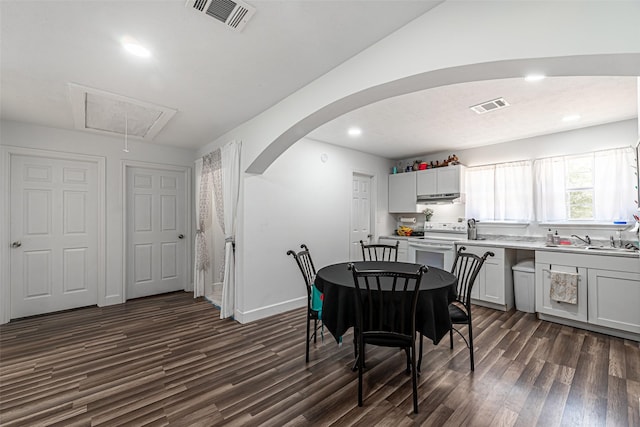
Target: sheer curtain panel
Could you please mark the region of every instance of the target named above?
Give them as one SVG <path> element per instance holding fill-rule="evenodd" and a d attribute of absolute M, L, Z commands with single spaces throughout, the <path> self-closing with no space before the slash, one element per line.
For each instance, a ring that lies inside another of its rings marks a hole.
<path fill-rule="evenodd" d="M 224 268 L 224 275 L 222 295 L 221 318 L 233 317 L 235 311 L 235 300 L 236 280 L 235 257 L 235 245 L 237 214 L 237 209 L 240 187 L 240 163 L 241 143 L 233 141 L 222 147 L 221 151 L 222 167 L 222 189 L 224 204 L 225 257 Z"/>

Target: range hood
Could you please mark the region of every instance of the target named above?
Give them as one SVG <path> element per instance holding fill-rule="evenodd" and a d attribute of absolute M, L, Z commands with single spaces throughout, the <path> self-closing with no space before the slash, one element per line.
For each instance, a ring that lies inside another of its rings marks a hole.
<path fill-rule="evenodd" d="M 443 194 L 439 194 L 417 195 L 417 202 L 452 202 L 456 199 L 460 199 L 461 195 L 460 193 L 447 193 Z"/>

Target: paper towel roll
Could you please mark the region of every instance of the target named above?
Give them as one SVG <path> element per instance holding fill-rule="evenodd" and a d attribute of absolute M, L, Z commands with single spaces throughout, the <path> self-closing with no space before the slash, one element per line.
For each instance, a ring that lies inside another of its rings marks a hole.
<path fill-rule="evenodd" d="M 415 217 L 407 218 L 402 218 L 401 216 L 400 221 L 402 223 L 410 223 L 414 224 L 416 223 L 416 219 Z"/>

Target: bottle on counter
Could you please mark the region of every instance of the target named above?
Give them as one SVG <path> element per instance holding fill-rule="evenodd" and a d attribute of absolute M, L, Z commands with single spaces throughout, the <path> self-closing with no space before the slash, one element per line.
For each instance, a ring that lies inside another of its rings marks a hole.
<path fill-rule="evenodd" d="M 549 228 L 547 233 L 546 236 L 546 243 L 549 244 L 553 244 L 554 242 L 554 236 L 550 228 Z"/>
<path fill-rule="evenodd" d="M 558 233 L 556 229 L 554 236 L 553 234 L 553 243 L 557 245 L 561 244 L 560 243 L 560 235 L 559 237 Z"/>

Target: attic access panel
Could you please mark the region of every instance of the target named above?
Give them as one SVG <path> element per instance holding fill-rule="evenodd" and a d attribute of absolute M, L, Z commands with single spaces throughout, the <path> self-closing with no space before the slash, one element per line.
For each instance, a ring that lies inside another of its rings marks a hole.
<path fill-rule="evenodd" d="M 107 92 L 74 84 L 69 84 L 75 127 L 81 130 L 85 130 L 97 133 L 122 136 L 126 134 L 132 138 L 146 141 L 150 141 L 157 135 L 176 112 L 176 110 Z"/>

